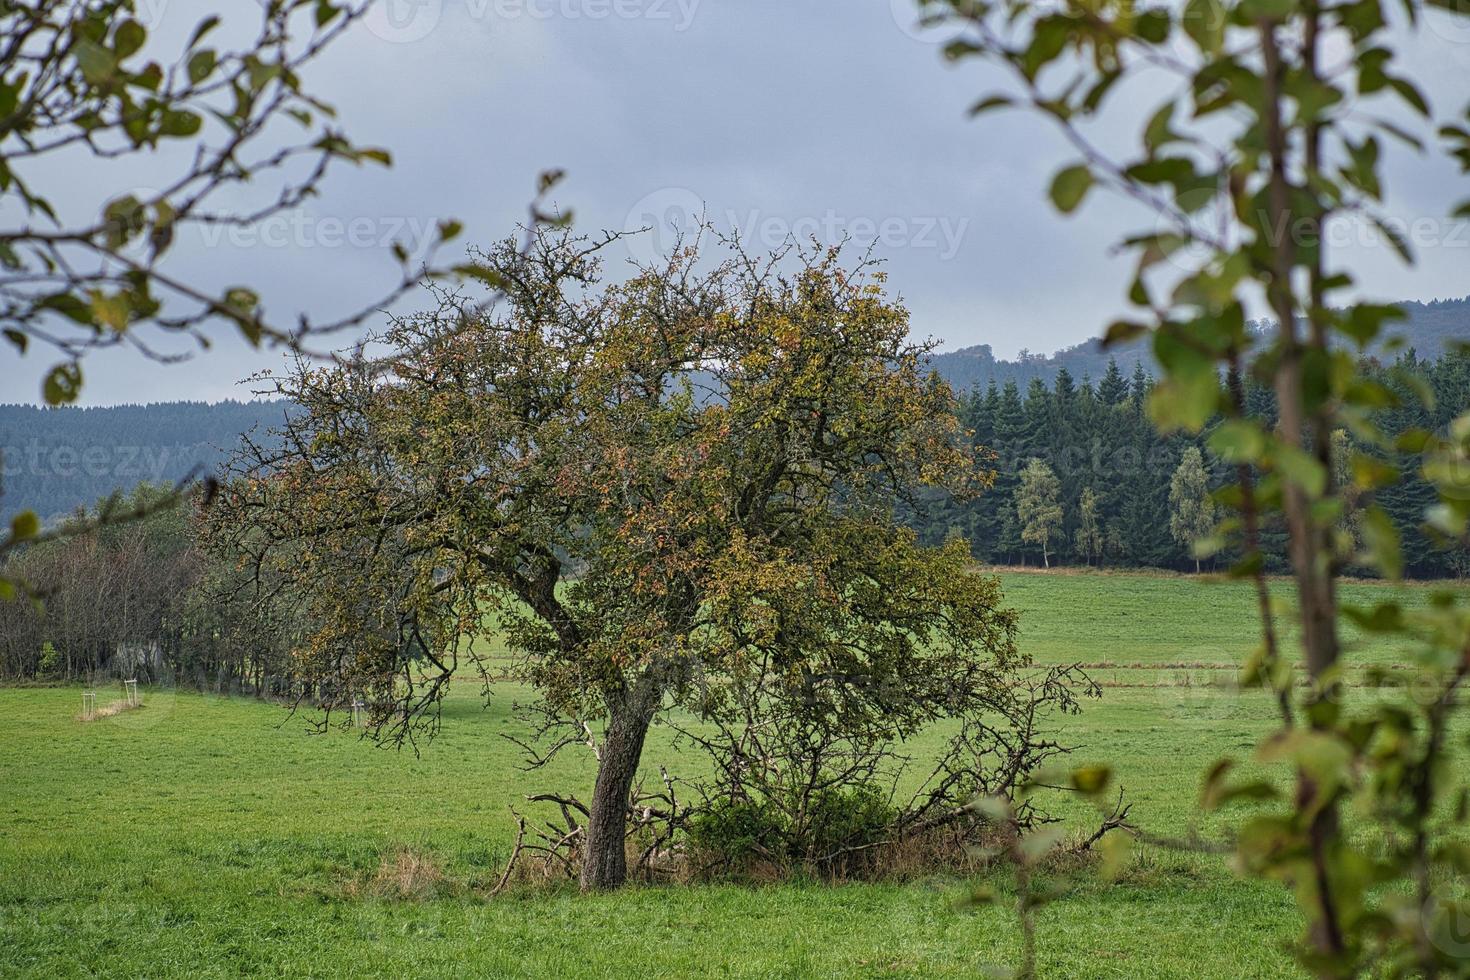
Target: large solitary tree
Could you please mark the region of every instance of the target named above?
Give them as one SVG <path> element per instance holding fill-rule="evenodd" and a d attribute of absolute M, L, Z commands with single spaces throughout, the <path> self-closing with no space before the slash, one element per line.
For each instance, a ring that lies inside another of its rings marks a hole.
<path fill-rule="evenodd" d="M 997 582 L 973 572 L 964 542 L 926 549 L 893 516 L 898 498 L 925 484 L 968 493 L 989 480 L 955 418 L 953 393 L 922 366 L 926 347 L 909 342 L 906 312 L 883 295 L 882 274 L 862 263 L 845 266 L 838 251 L 702 257 L 694 246 L 620 284 L 600 281 L 596 241 L 542 228 L 527 251 L 508 241 L 479 256 L 485 275 L 505 291 L 505 304 L 486 314 L 465 296 L 440 290 L 435 310 L 397 322 L 381 341 L 395 355 L 386 376 L 364 367 L 303 368 L 278 382 L 277 391 L 302 406 L 277 452 L 254 448 L 239 459 L 214 515 L 215 545 L 242 554 L 247 568 L 289 578 L 316 626 L 302 654 L 325 682 L 325 706 L 348 690 L 365 694 L 374 723 L 387 734 L 407 735 L 427 719 L 474 636 L 498 622 L 547 711 L 589 733 L 599 761 L 581 847 L 583 887 L 607 888 L 623 883 L 629 799 L 648 729 L 669 705 L 715 711 L 724 679 L 761 662 L 795 695 L 819 691 L 829 713 L 884 717 L 898 734 L 929 718 L 943 691 L 915 709 L 936 657 L 1006 665 L 1014 656 L 1012 614 L 1001 608 Z"/>

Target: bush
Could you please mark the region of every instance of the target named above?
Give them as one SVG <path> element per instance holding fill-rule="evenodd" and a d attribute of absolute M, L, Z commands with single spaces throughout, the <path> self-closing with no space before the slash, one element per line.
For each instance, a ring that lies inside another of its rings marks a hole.
<path fill-rule="evenodd" d="M 733 865 L 744 866 L 757 858 L 776 859 L 782 856 L 783 847 L 781 842 L 784 835 L 778 812 L 768 804 L 751 801 L 724 799 L 714 801 L 693 816 L 688 825 L 690 844 L 699 852 Z"/>
<path fill-rule="evenodd" d="M 690 843 L 706 865 L 723 866 L 737 873 L 749 872 L 756 864 L 769 864 L 783 870 L 800 868 L 823 876 L 850 872 L 855 850 L 886 840 L 899 814 L 884 791 L 877 784 L 861 783 L 825 789 L 808 794 L 792 794 L 790 799 L 739 800 L 726 798 L 710 802 L 688 821 Z"/>
<path fill-rule="evenodd" d="M 59 653 L 52 642 L 48 640 L 42 644 L 39 661 L 37 667 L 37 676 L 44 679 L 53 679 L 59 676 L 61 672 L 61 658 Z"/>

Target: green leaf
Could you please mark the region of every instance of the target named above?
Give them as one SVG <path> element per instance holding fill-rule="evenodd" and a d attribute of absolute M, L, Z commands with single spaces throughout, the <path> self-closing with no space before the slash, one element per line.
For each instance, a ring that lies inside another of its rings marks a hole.
<path fill-rule="evenodd" d="M 1347 604 L 1342 607 L 1344 615 L 1360 629 L 1366 632 L 1384 634 L 1401 632 L 1406 624 L 1402 608 L 1399 603 L 1390 601 L 1379 603 L 1370 608 Z"/>
<path fill-rule="evenodd" d="M 217 65 L 217 55 L 212 49 L 204 49 L 194 53 L 189 59 L 187 65 L 187 70 L 190 81 L 194 84 L 199 84 L 213 74 Z"/>
<path fill-rule="evenodd" d="M 202 118 L 196 114 L 185 110 L 166 110 L 158 128 L 161 135 L 176 137 L 186 137 L 195 135 L 202 128 Z"/>
<path fill-rule="evenodd" d="M 1425 118 L 1429 118 L 1431 114 L 1430 108 L 1425 98 L 1416 86 L 1402 78 L 1390 77 L 1387 82 L 1401 98 Z"/>
<path fill-rule="evenodd" d="M 1403 565 L 1399 534 L 1390 517 L 1379 507 L 1375 505 L 1367 508 L 1362 514 L 1361 531 L 1364 544 L 1364 557 L 1389 580 L 1396 581 L 1402 577 Z"/>
<path fill-rule="evenodd" d="M 1094 182 L 1093 174 L 1086 165 L 1080 164 L 1065 168 L 1056 174 L 1050 187 L 1050 196 L 1055 208 L 1064 213 L 1071 213 L 1079 206 Z"/>
<path fill-rule="evenodd" d="M 1208 443 L 1210 450 L 1224 461 L 1234 463 L 1253 463 L 1259 461 L 1264 454 L 1267 444 L 1266 435 L 1258 423 L 1244 419 L 1229 419 L 1219 425 L 1209 436 Z"/>
<path fill-rule="evenodd" d="M 27 351 L 29 337 L 24 333 L 14 328 L 4 328 L 0 333 L 13 345 L 16 347 L 19 353 L 23 354 Z"/>
<path fill-rule="evenodd" d="M 1320 497 L 1325 491 L 1327 480 L 1327 471 L 1320 461 L 1296 446 L 1280 446 L 1272 459 L 1276 469 L 1290 482 L 1302 488 L 1312 498 Z"/>
<path fill-rule="evenodd" d="M 1129 342 L 1147 334 L 1149 329 L 1146 325 L 1131 321 L 1116 321 L 1108 326 L 1103 337 L 1104 348 Z"/>
<path fill-rule="evenodd" d="M 507 281 L 503 274 L 489 266 L 478 263 L 467 263 L 453 267 L 451 271 L 459 276 L 477 279 L 494 289 L 502 289 L 507 285 Z"/>
<path fill-rule="evenodd" d="M 126 59 L 139 50 L 145 42 L 147 37 L 147 30 L 135 20 L 127 19 L 119 25 L 114 35 L 114 48 L 116 59 L 120 62 Z"/>
<path fill-rule="evenodd" d="M 131 307 L 126 296 L 122 293 L 108 294 L 94 290 L 90 303 L 94 320 L 118 333 L 124 332 L 127 328 L 131 313 Z"/>
<path fill-rule="evenodd" d="M 216 15 L 211 15 L 202 19 L 196 27 L 186 47 L 192 49 L 211 31 L 219 25 L 220 17 Z"/>
<path fill-rule="evenodd" d="M 1377 216 L 1372 216 L 1371 221 L 1375 226 L 1385 237 L 1398 255 L 1408 264 L 1414 264 L 1414 258 L 1410 247 L 1397 230 L 1387 224 Z"/>
<path fill-rule="evenodd" d="M 113 54 L 91 40 L 83 40 L 76 45 L 75 56 L 84 79 L 91 85 L 101 86 L 111 79 L 116 68 L 116 63 Z"/>
<path fill-rule="evenodd" d="M 51 370 L 43 382 L 43 393 L 46 403 L 52 405 L 66 404 L 75 400 L 79 393 L 82 382 L 81 366 L 73 361 L 56 365 Z"/>
<path fill-rule="evenodd" d="M 989 111 L 1014 105 L 1014 101 L 1010 97 L 996 95 L 984 98 L 971 105 L 968 111 L 968 115 L 973 118 Z"/>
<path fill-rule="evenodd" d="M 1133 836 L 1124 832 L 1116 830 L 1108 832 L 1098 844 L 1102 857 L 1098 870 L 1105 880 L 1112 881 L 1118 878 L 1131 859 L 1133 852 Z"/>
<path fill-rule="evenodd" d="M 315 9 L 315 21 L 318 28 L 326 26 L 341 13 L 341 8 L 330 0 L 318 0 Z"/>
<path fill-rule="evenodd" d="M 1222 48 L 1225 35 L 1227 13 L 1220 0 L 1190 0 L 1185 6 L 1182 18 L 1182 24 L 1186 33 L 1204 53 L 1212 56 L 1218 54 Z"/>
<path fill-rule="evenodd" d="M 39 519 L 35 512 L 27 510 L 20 513 L 12 519 L 10 531 L 12 541 L 18 542 L 28 540 L 40 533 L 40 524 Z"/>
<path fill-rule="evenodd" d="M 1070 775 L 1073 788 L 1079 792 L 1088 795 L 1097 795 L 1106 789 L 1112 777 L 1112 771 L 1110 767 L 1103 765 L 1093 765 L 1080 767 L 1073 769 Z"/>

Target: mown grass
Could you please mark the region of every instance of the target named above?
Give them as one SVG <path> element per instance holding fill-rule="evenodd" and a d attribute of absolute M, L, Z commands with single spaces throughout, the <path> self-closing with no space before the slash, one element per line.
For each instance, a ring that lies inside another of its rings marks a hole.
<path fill-rule="evenodd" d="M 535 788 L 587 788 L 588 760 L 571 753 L 534 777 L 518 770 L 519 751 L 500 735 L 515 728 L 513 688 L 500 688 L 487 706 L 468 682 L 447 703 L 442 734 L 419 755 L 379 748 L 346 732 L 308 736 L 303 720 L 258 701 L 151 690 L 142 709 L 83 724 L 77 689 L 0 690 L 0 974 L 8 976 L 174 975 L 405 976 L 966 976 L 1016 959 L 1019 937 L 1010 906 L 958 907 L 970 883 L 946 878 L 864 885 L 638 887 L 610 896 L 518 889 L 487 900 L 514 837 L 510 807 Z M 1041 975 L 1079 977 L 1252 977 L 1296 975 L 1282 947 L 1299 929 L 1291 900 L 1278 886 L 1237 879 L 1221 859 L 1141 848 L 1121 880 L 1108 884 L 1086 868 L 1063 881 L 1065 891 L 1038 918 Z M 1023 642 L 1043 662 L 1173 663 L 1231 661 L 1252 643 L 1252 606 L 1244 589 L 1172 577 L 1006 574 L 1007 592 L 1024 613 Z M 1195 810 L 1199 774 L 1220 755 L 1243 751 L 1272 721 L 1260 696 L 1174 684 L 1111 688 L 1079 716 L 1065 720 L 1065 739 L 1080 745 L 1077 759 L 1114 764 L 1140 824 L 1161 835 L 1218 828 Z M 428 858 L 439 878 L 407 900 L 371 887 L 386 858 L 405 848 Z M 650 744 L 646 762 L 680 773 L 694 764 L 661 735 Z M 1373 649 L 1363 655 L 1394 661 L 1406 651 Z"/>

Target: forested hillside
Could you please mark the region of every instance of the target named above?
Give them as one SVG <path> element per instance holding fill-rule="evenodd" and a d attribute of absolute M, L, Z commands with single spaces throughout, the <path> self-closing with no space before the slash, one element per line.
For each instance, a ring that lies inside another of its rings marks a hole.
<path fill-rule="evenodd" d="M 213 469 L 246 432 L 275 425 L 283 417 L 283 403 L 226 401 L 221 403 L 183 402 L 91 408 L 43 408 L 19 405 L 0 405 L 0 450 L 3 454 L 3 494 L 0 498 L 0 516 L 32 508 L 44 519 L 66 515 L 117 490 L 129 490 L 141 482 L 174 482 L 191 473 L 203 473 Z"/>
<path fill-rule="evenodd" d="M 1025 355 L 1016 361 L 997 361 L 986 346 L 934 356 L 933 367 L 962 394 L 966 424 L 996 453 L 997 483 L 990 493 L 967 505 L 934 500 L 910 519 L 930 541 L 963 532 L 982 560 L 1005 563 L 1063 563 L 1099 563 L 1118 566 L 1194 568 L 1188 547 L 1171 534 L 1170 484 L 1188 446 L 1204 447 L 1203 440 L 1159 436 L 1142 411 L 1142 400 L 1153 380 L 1152 360 L 1140 346 L 1106 353 L 1095 340 L 1047 357 Z M 185 402 L 94 408 L 0 407 L 0 449 L 5 452 L 0 517 L 28 508 L 51 520 L 143 482 L 161 483 L 212 470 L 247 431 L 262 435 L 283 417 L 285 402 Z M 1393 433 L 1412 426 L 1440 427 L 1470 402 L 1470 369 L 1465 355 L 1444 354 L 1448 341 L 1470 339 L 1470 299 L 1403 304 L 1409 318 L 1399 329 L 1414 350 L 1381 368 L 1385 381 L 1413 405 L 1410 377 L 1425 378 L 1437 394 L 1436 410 L 1397 409 L 1388 422 Z M 1042 541 L 1024 540 L 1017 505 L 1022 473 L 1032 458 L 1040 458 L 1057 478 L 1059 519 Z M 1408 573 L 1423 577 L 1458 575 L 1470 564 L 1461 552 L 1432 552 L 1418 535 L 1409 535 L 1418 550 L 1408 556 Z M 1416 523 L 1433 493 L 1418 477 L 1381 495 L 1403 530 Z M 1275 402 L 1267 391 L 1251 389 L 1251 409 L 1272 416 Z M 1219 486 L 1228 476 L 1206 452 L 1202 457 L 1210 487 Z"/>
<path fill-rule="evenodd" d="M 1077 382 L 1090 378 L 1097 382 L 1102 376 L 1110 359 L 1115 359 L 1126 376 L 1140 363 L 1149 373 L 1156 373 L 1156 364 L 1142 341 L 1104 351 L 1100 340 L 1093 339 L 1048 355 L 1022 350 L 1015 360 L 996 359 L 990 345 L 980 345 L 934 355 L 932 361 L 934 368 L 959 390 L 985 386 L 993 379 L 999 386 L 1012 379 L 1024 390 L 1034 378 L 1050 386 L 1064 367 Z M 1406 320 L 1393 326 L 1389 332 L 1402 338 L 1406 346 L 1414 348 L 1421 357 L 1432 358 L 1445 351 L 1450 340 L 1470 341 L 1470 295 L 1464 298 L 1399 304 L 1406 314 Z M 1270 331 L 1270 324 L 1257 324 L 1258 331 Z"/>
<path fill-rule="evenodd" d="M 1188 480 L 1176 491 L 1177 474 L 1190 448 L 1200 451 L 1204 486 L 1218 488 L 1232 475 L 1204 449 L 1209 429 L 1196 438 L 1183 435 L 1160 436 L 1143 409 L 1152 378 L 1138 365 L 1129 377 L 1110 361 L 1097 382 L 1078 383 L 1064 366 L 1050 387 L 1034 377 L 1024 388 L 1012 380 L 972 390 L 962 399 L 962 417 L 979 444 L 993 450 L 997 479 L 990 491 L 965 504 L 931 497 L 910 520 L 929 542 L 954 533 L 964 534 L 978 559 L 1003 564 L 1103 564 L 1112 566 L 1194 568 L 1189 545 L 1172 531 L 1181 495 L 1188 504 Z M 1372 370 L 1374 377 L 1397 395 L 1401 406 L 1382 410 L 1381 425 L 1392 436 L 1412 428 L 1441 429 L 1470 403 L 1470 354 L 1457 353 L 1426 361 L 1410 353 Z M 1399 527 L 1404 540 L 1406 573 L 1418 577 L 1451 577 L 1470 573 L 1470 556 L 1463 547 L 1439 551 L 1408 530 L 1417 526 L 1436 496 L 1409 457 L 1396 461 L 1406 479 L 1378 493 L 1377 500 Z M 1275 421 L 1275 398 L 1270 390 L 1250 384 L 1247 388 L 1248 412 Z M 1278 529 L 1266 529 L 1267 559 L 1285 568 L 1284 540 Z M 1056 479 L 1049 487 L 1033 470 L 1028 488 L 1028 465 L 1038 459 Z M 1031 496 L 1033 539 L 1027 541 L 1022 499 Z M 1434 408 L 1424 408 L 1415 391 L 1425 383 L 1433 393 Z M 1356 533 L 1355 515 L 1348 515 L 1343 526 Z"/>

